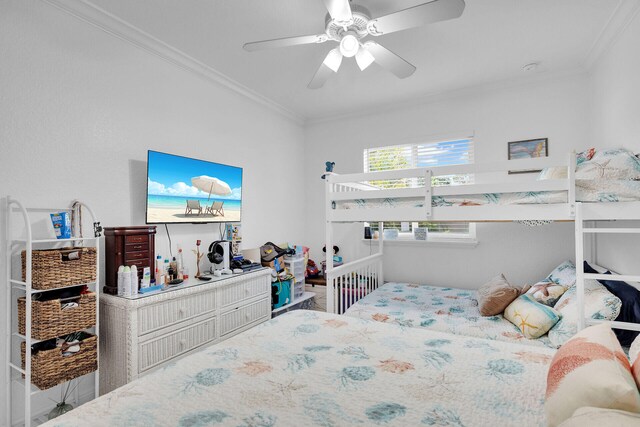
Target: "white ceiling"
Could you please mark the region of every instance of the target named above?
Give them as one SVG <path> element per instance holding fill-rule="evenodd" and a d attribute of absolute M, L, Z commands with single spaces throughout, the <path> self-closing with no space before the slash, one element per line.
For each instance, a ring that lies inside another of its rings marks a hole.
<path fill-rule="evenodd" d="M 322 0 L 89 0 L 96 5 L 299 115 L 311 120 L 408 101 L 434 93 L 440 93 L 523 76 L 522 66 L 531 62 L 541 62 L 537 73 L 559 72 L 583 67 L 592 49 L 621 0 L 466 0 L 467 6 L 461 18 L 379 37 L 377 41 L 417 66 L 416 74 L 402 81 L 375 64 L 361 73 L 353 60 L 345 60 L 341 69 L 320 90 L 309 90 L 306 86 L 333 43 L 301 46 L 249 53 L 241 48 L 245 42 L 282 37 L 323 33 L 325 10 Z M 355 0 L 369 9 L 374 17 L 422 3 L 426 0 Z"/>

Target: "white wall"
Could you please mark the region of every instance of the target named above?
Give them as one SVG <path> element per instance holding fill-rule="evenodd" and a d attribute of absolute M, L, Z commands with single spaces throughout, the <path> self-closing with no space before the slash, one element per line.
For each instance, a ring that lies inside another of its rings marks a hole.
<path fill-rule="evenodd" d="M 285 215 L 303 204 L 305 196 L 302 180 L 288 178 L 303 175 L 304 130 L 301 126 L 224 87 L 212 84 L 40 1 L 32 0 L 0 1 L 0 138 L 2 162 L 0 169 L 0 198 L 10 195 L 31 206 L 67 206 L 74 197 L 87 202 L 99 216 L 104 226 L 144 225 L 147 150 L 152 149 L 241 166 L 244 170 L 243 219 L 244 247 L 254 247 L 266 241 L 303 241 L 304 219 L 302 215 Z M 186 249 L 194 247 L 196 238 L 208 242 L 217 239 L 218 227 L 214 225 L 174 225 L 170 227 L 174 245 L 181 242 Z M 165 229 L 158 227 L 157 247 L 161 253 L 169 252 Z M 41 408 L 51 407 L 52 403 L 40 395 Z M 193 256 L 187 250 L 185 263 L 194 266 Z M 0 383 L 4 384 L 4 359 L 1 366 Z M 3 315 L 0 321 L 1 332 L 6 327 Z M 285 200 L 293 201 L 288 209 L 282 204 Z M 0 292 L 0 299 L 4 307 L 5 292 Z M 6 402 L 2 385 L 0 402 Z"/>
<path fill-rule="evenodd" d="M 476 163 L 507 159 L 507 142 L 548 136 L 550 156 L 564 159 L 570 150 L 585 148 L 590 144 L 588 76 L 581 74 L 517 85 L 506 85 L 500 89 L 483 89 L 461 92 L 443 100 L 425 100 L 423 104 L 308 126 L 306 158 L 307 172 L 307 239 L 312 247 L 312 258 L 321 260 L 325 226 L 323 182 L 320 178 L 326 160 L 336 161 L 336 173 L 350 173 L 363 171 L 363 148 L 402 143 L 404 140 L 441 135 L 466 135 L 467 130 L 475 133 Z M 563 260 L 574 258 L 573 224 L 560 223 L 534 229 L 515 224 L 477 224 L 478 247 L 470 248 L 393 244 L 385 248 L 385 279 L 470 288 L 477 288 L 493 276 L 502 272 L 514 283 L 531 283 L 541 279 Z M 369 253 L 369 248 L 362 240 L 362 227 L 357 225 L 343 225 L 334 235 L 347 261 Z M 510 177 L 504 179 L 534 179 L 535 175 Z"/>
<path fill-rule="evenodd" d="M 611 47 L 598 59 L 592 71 L 591 78 L 592 104 L 594 139 L 596 146 L 624 147 L 640 154 L 640 76 L 637 72 L 640 68 L 640 50 L 637 45 L 640 38 L 640 13 L 636 13 L 634 18 Z M 599 236 L 597 247 L 598 263 L 619 272 L 629 274 L 640 274 L 640 238 L 636 236 Z"/>

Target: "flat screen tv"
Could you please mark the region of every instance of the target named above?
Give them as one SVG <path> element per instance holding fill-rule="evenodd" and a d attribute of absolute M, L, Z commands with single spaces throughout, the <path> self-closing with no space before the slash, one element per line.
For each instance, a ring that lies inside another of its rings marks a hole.
<path fill-rule="evenodd" d="M 243 168 L 148 150 L 146 224 L 181 223 L 241 222 Z"/>

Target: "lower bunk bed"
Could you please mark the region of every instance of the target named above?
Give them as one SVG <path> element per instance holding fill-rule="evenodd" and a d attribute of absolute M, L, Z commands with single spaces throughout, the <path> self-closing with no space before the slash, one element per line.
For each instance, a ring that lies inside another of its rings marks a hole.
<path fill-rule="evenodd" d="M 565 261 L 539 282 L 530 287 L 518 288 L 511 286 L 501 274 L 485 286 L 484 301 L 488 292 L 496 294 L 503 302 L 501 308 L 490 315 L 483 315 L 478 300 L 483 289 L 477 290 L 438 287 L 405 283 L 386 283 L 355 302 L 343 313 L 347 316 L 387 323 L 392 323 L 405 327 L 414 327 L 498 341 L 515 342 L 540 347 L 558 348 L 578 332 L 579 311 L 576 285 L 576 269 L 572 261 Z M 584 283 L 584 316 L 596 321 L 621 321 L 635 323 L 640 323 L 640 291 L 623 282 L 607 281 L 603 284 L 596 280 L 587 279 Z M 639 333 L 633 331 L 615 331 L 625 351 Z M 604 274 L 605 269 L 584 262 L 584 271 Z"/>
<path fill-rule="evenodd" d="M 475 291 L 466 289 L 450 288 L 404 283 L 389 282 L 373 291 L 356 302 L 347 309 L 343 315 L 353 317 L 398 325 L 402 327 L 413 327 L 466 336 L 508 342 L 515 342 L 532 346 L 554 348 L 547 335 L 534 339 L 528 339 L 517 326 L 505 319 L 502 314 L 490 316 L 481 316 Z"/>
<path fill-rule="evenodd" d="M 396 426 L 420 425 L 445 426 L 546 426 L 544 403 L 547 372 L 554 353 L 552 349 L 533 347 L 386 324 L 326 313 L 300 310 L 285 314 L 219 344 L 213 345 L 109 393 L 49 422 L 46 426 L 205 426 L 214 425 L 237 426 L 315 426 L 375 425 Z"/>

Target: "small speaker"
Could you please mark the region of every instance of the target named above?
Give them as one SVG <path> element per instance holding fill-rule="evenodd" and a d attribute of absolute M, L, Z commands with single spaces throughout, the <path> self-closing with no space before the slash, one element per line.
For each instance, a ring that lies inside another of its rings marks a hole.
<path fill-rule="evenodd" d="M 369 239 L 369 241 L 372 237 L 371 232 L 371 227 L 367 226 L 365 227 L 364 228 L 364 239 Z"/>

